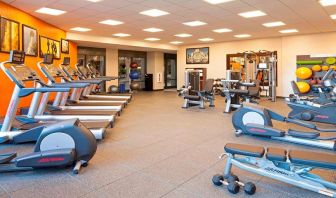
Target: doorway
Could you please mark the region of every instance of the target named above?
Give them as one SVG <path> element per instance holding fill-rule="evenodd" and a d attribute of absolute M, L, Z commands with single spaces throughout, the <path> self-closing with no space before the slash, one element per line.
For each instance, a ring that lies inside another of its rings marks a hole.
<path fill-rule="evenodd" d="M 164 74 L 165 84 L 164 88 L 166 89 L 171 88 L 177 88 L 177 55 L 175 54 L 171 54 L 165 53 L 164 56 Z"/>

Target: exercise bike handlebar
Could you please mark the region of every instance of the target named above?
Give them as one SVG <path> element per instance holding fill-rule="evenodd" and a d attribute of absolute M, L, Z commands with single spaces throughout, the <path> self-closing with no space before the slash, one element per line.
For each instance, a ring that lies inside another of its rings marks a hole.
<path fill-rule="evenodd" d="M 286 117 L 286 122 L 295 124 L 308 128 L 323 132 L 336 132 L 336 129 L 328 129 L 320 128 L 315 124 L 302 121 L 297 119 L 287 118 Z"/>

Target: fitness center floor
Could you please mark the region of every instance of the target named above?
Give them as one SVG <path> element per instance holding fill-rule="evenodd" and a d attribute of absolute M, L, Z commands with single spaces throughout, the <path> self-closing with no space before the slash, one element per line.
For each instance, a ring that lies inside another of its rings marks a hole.
<path fill-rule="evenodd" d="M 181 109 L 182 99 L 177 96 L 177 92 L 167 91 L 160 91 L 156 92 L 141 92 L 134 94 L 133 101 L 124 111 L 122 116 L 118 118 L 115 128 L 110 130 L 107 137 L 99 143 L 97 154 L 89 163 L 89 167 L 82 170 L 79 175 L 72 175 L 70 169 L 48 170 L 10 173 L 1 175 L 0 180 L 0 198 L 11 197 L 22 197 L 26 198 L 35 197 L 88 197 L 118 197 L 122 198 L 131 197 L 166 197 L 190 198 L 205 197 L 242 197 L 247 196 L 242 192 L 232 196 L 225 188 L 214 187 L 211 181 L 212 176 L 217 173 L 221 173 L 225 164 L 225 160 L 221 160 L 217 157 L 223 152 L 224 145 L 229 142 L 233 142 L 278 147 L 308 149 L 307 147 L 289 144 L 245 136 L 235 138 L 231 121 L 231 115 L 222 113 L 224 106 L 224 101 L 222 97 L 217 96 L 215 109 L 207 107 L 204 111 L 197 108 Z M 257 187 L 256 197 L 276 198 L 281 197 L 319 197 L 320 195 L 276 181 L 234 169 L 234 171 L 242 181 L 251 181 L 256 183 Z M 285 115 L 289 109 L 283 101 L 279 100 L 275 103 L 262 101 L 261 105 L 267 106 Z M 29 152 L 33 146 L 25 145 L 0 145 L 0 149 L 10 152 L 14 150 L 20 153 Z M 330 180 L 336 181 L 336 172 L 324 172 L 319 174 Z M 289 126 L 282 125 L 283 129 Z"/>

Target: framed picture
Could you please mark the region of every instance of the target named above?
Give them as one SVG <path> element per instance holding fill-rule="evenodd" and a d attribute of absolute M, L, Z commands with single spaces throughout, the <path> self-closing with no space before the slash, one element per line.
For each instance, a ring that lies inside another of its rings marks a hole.
<path fill-rule="evenodd" d="M 186 51 L 186 64 L 209 64 L 209 47 L 205 47 L 201 48 L 187 48 Z"/>
<path fill-rule="evenodd" d="M 69 54 L 69 41 L 64 39 L 61 39 L 61 52 L 67 54 Z"/>
<path fill-rule="evenodd" d="M 1 17 L 1 26 L 0 47 L 0 51 L 3 52 L 8 52 L 12 50 L 19 50 L 20 48 L 20 44 L 19 27 L 19 23 L 15 21 L 5 18 Z"/>
<path fill-rule="evenodd" d="M 38 54 L 38 37 L 37 30 L 33 28 L 26 25 L 22 24 L 22 46 L 23 50 L 27 56 L 37 56 Z"/>
<path fill-rule="evenodd" d="M 39 42 L 40 50 L 40 57 L 43 58 L 44 54 L 53 54 L 55 59 L 60 59 L 60 41 L 54 40 L 43 36 L 39 36 L 40 40 Z"/>

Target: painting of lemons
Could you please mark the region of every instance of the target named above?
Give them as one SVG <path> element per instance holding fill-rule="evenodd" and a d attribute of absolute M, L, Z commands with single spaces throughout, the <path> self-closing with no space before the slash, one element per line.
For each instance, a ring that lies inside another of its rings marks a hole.
<path fill-rule="evenodd" d="M 19 23 L 5 18 L 1 18 L 1 34 L 0 45 L 1 43 L 0 50 L 3 52 L 8 52 L 11 50 L 19 50 Z"/>
<path fill-rule="evenodd" d="M 42 36 L 40 36 L 40 57 L 43 57 L 45 53 L 46 54 L 53 54 L 55 59 L 60 59 L 60 41 L 58 41 Z"/>

